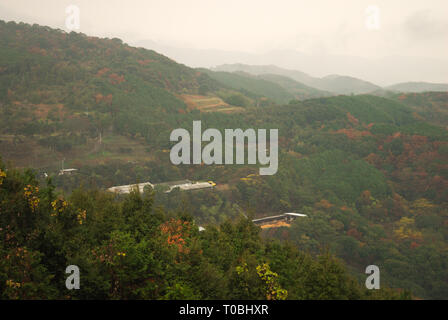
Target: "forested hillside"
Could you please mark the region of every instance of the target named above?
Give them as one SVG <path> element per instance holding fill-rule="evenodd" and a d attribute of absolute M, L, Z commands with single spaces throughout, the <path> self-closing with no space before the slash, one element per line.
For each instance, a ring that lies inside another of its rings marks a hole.
<path fill-rule="evenodd" d="M 264 74 L 256 76 L 243 72 L 215 72 L 204 69 L 200 70 L 206 73 L 212 78 L 234 89 L 242 91 L 247 94 L 255 94 L 260 97 L 266 97 L 279 104 L 286 103 L 294 99 L 303 100 L 313 98 L 329 96 L 334 95 L 328 92 L 309 87 L 290 78 L 272 74 Z"/>
<path fill-rule="evenodd" d="M 301 100 L 291 90 L 301 90 L 300 86 L 285 80 L 191 69 L 154 52 L 125 45 L 119 39 L 99 39 L 37 26 L 0 22 L 0 155 L 3 161 L 0 173 L 0 235 L 4 240 L 1 247 L 0 286 L 3 298 L 26 297 L 61 297 L 61 279 L 66 263 L 79 264 L 89 272 L 88 288 L 78 298 L 266 298 L 266 286 L 275 285 L 280 299 L 286 289 L 289 298 L 391 298 L 409 289 L 414 297 L 426 299 L 448 299 L 448 133 L 447 128 L 448 92 L 434 92 L 399 94 L 338 96 Z M 193 120 L 202 120 L 202 128 L 279 129 L 279 170 L 274 176 L 259 176 L 257 165 L 172 165 L 169 158 L 170 132 L 177 127 L 191 131 Z M 145 194 L 120 197 L 100 191 L 113 186 L 150 181 L 156 183 L 183 179 L 214 181 L 217 188 L 193 192 L 150 190 Z M 256 218 L 284 212 L 300 212 L 308 215 L 286 227 L 260 229 L 241 217 Z M 380 266 L 382 287 L 393 287 L 394 291 L 366 292 L 361 287 L 365 280 L 365 267 L 372 264 Z M 267 266 L 278 275 L 274 284 L 263 283 L 259 272 L 268 272 Z M 74 175 L 58 175 L 63 160 L 66 168 L 79 169 Z M 32 168 L 24 173 L 13 168 Z M 199 232 L 198 225 L 204 226 L 207 231 Z M 179 227 L 187 233 L 174 232 Z"/>
<path fill-rule="evenodd" d="M 275 74 L 263 74 L 258 76 L 259 78 L 267 80 L 276 83 L 281 86 L 289 92 L 294 95 L 295 99 L 300 100 L 304 100 L 314 98 L 333 96 L 333 94 L 327 91 L 324 91 L 310 87 L 294 80 L 288 77 L 283 76 Z"/>
<path fill-rule="evenodd" d="M 153 192 L 147 191 L 141 196 L 137 191 L 121 199 L 101 191 L 86 191 L 79 188 L 68 198 L 56 193 L 50 181 L 44 186 L 39 186 L 31 173 L 9 170 L 0 163 L 0 237 L 0 299 L 263 299 L 274 300 L 295 299 L 401 299 L 411 297 L 405 292 L 400 294 L 389 289 L 370 291 L 364 288 L 351 277 L 340 262 L 327 251 L 314 258 L 293 246 L 274 241 L 261 241 L 258 228 L 245 218 L 233 223 L 227 221 L 218 226 L 210 226 L 201 233 L 187 211 L 170 214 L 162 209 L 153 207 Z M 65 267 L 74 264 L 82 270 L 82 288 L 68 293 L 65 287 Z"/>
<path fill-rule="evenodd" d="M 165 118 L 192 112 L 208 112 L 237 113 L 246 107 L 271 105 L 275 103 L 286 103 L 297 97 L 271 82 L 240 77 L 243 81 L 235 86 L 225 79 L 219 82 L 208 76 L 206 71 L 189 68 L 153 51 L 128 46 L 118 39 L 101 39 L 75 33 L 66 33 L 62 31 L 36 25 L 0 21 L 0 106 L 2 113 L 0 120 L 0 149 L 8 159 L 18 159 L 20 166 L 32 162 L 36 166 L 55 165 L 54 155 L 48 156 L 44 150 L 48 148 L 57 153 L 71 152 L 83 160 L 98 149 L 99 136 L 109 133 L 137 137 L 152 145 L 166 144 L 165 136 L 173 129 Z M 30 149 L 36 151 L 33 157 L 27 152 L 20 151 Z"/>

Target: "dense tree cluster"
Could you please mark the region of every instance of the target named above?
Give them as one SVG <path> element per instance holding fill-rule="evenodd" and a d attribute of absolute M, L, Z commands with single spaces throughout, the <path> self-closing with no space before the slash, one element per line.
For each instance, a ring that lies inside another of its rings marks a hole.
<path fill-rule="evenodd" d="M 340 299 L 405 298 L 410 296 L 385 289 L 374 293 L 369 292 L 348 275 L 343 265 L 326 251 L 315 258 L 290 245 L 269 241 L 261 241 L 258 228 L 245 218 L 235 223 L 225 222 L 218 226 L 210 225 L 201 233 L 188 212 L 169 212 L 153 206 L 154 196 L 151 190 L 141 194 L 136 191 L 120 199 L 100 191 L 75 190 L 68 199 L 55 192 L 50 180 L 45 187 L 40 187 L 30 171 L 24 172 L 6 168 L 0 164 L 0 258 L 0 298 L 5 299 L 249 299 Z M 68 265 L 77 265 L 81 271 L 81 289 L 70 291 L 65 287 L 65 270 Z"/>

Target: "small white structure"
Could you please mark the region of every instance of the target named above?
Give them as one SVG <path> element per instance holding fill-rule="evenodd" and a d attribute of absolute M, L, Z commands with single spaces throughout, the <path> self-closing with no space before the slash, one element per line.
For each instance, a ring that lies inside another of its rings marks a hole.
<path fill-rule="evenodd" d="M 71 175 L 71 174 L 76 172 L 77 171 L 79 170 L 77 169 L 72 168 L 70 169 L 63 169 L 59 171 L 59 175 Z"/>
<path fill-rule="evenodd" d="M 208 188 L 212 188 L 215 186 L 213 182 L 186 182 L 186 183 L 170 185 L 170 189 L 167 191 L 165 192 L 167 193 L 171 192 L 173 189 L 178 188 L 185 191 L 201 189 Z"/>
<path fill-rule="evenodd" d="M 106 190 L 108 190 L 108 191 L 120 194 L 128 194 L 137 187 L 140 193 L 143 193 L 145 187 L 147 186 L 151 186 L 151 188 L 154 188 L 154 185 L 152 183 L 148 182 L 144 183 L 129 185 L 125 185 L 112 187 Z"/>
<path fill-rule="evenodd" d="M 257 225 L 262 225 L 270 223 L 274 223 L 276 222 L 283 221 L 287 223 L 289 223 L 299 217 L 307 217 L 307 215 L 306 214 L 294 213 L 283 213 L 283 214 L 256 219 L 252 220 L 253 223 Z"/>
<path fill-rule="evenodd" d="M 284 213 L 284 215 L 295 217 L 307 217 L 307 216 L 306 214 L 294 213 Z"/>
<path fill-rule="evenodd" d="M 163 186 L 169 189 L 164 193 L 169 193 L 176 188 L 179 188 L 180 190 L 187 191 L 208 188 L 212 188 L 217 185 L 213 181 L 201 182 L 193 182 L 189 180 L 181 180 L 183 181 L 168 182 L 153 184 L 149 182 L 137 184 L 117 186 L 112 187 L 106 190 L 121 194 L 127 194 L 131 192 L 137 186 L 140 193 L 144 192 L 143 191 L 146 186 L 151 186 L 153 189 L 158 186 Z"/>

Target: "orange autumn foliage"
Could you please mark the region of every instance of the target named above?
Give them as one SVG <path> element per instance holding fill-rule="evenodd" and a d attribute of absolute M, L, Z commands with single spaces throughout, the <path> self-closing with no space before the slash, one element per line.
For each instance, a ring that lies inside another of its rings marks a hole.
<path fill-rule="evenodd" d="M 96 103 L 104 102 L 108 104 L 111 104 L 112 102 L 112 94 L 108 94 L 107 96 L 104 96 L 100 93 L 95 95 L 95 99 Z"/>
<path fill-rule="evenodd" d="M 352 115 L 351 116 L 350 112 L 347 112 L 347 117 L 349 122 L 354 125 L 358 125 L 359 124 L 359 120 Z"/>
<path fill-rule="evenodd" d="M 124 75 L 119 76 L 118 74 L 114 73 L 112 74 L 110 74 L 109 77 L 110 83 L 114 85 L 119 84 L 126 81 L 125 80 Z"/>
<path fill-rule="evenodd" d="M 352 237 L 358 240 L 360 240 L 362 237 L 362 233 L 360 232 L 355 228 L 352 228 L 347 231 L 347 235 Z"/>
<path fill-rule="evenodd" d="M 161 231 L 168 236 L 167 239 L 167 243 L 170 245 L 177 246 L 178 252 L 188 253 L 189 249 L 185 247 L 186 243 L 185 239 L 189 237 L 191 229 L 191 224 L 187 221 L 177 220 L 172 218 L 160 226 Z"/>
<path fill-rule="evenodd" d="M 334 133 L 342 133 L 346 135 L 349 139 L 358 139 L 365 136 L 372 136 L 372 134 L 368 131 L 367 130 L 361 131 L 353 129 L 349 129 L 345 128 L 343 129 L 338 130 Z"/>
<path fill-rule="evenodd" d="M 326 209 L 333 207 L 334 205 L 327 200 L 326 199 L 322 199 L 322 200 L 314 205 L 317 207 L 318 207 Z"/>
<path fill-rule="evenodd" d="M 102 68 L 104 69 L 100 69 L 97 73 L 96 76 L 99 77 L 103 76 L 104 74 L 110 71 L 110 69 L 108 68 Z"/>
<path fill-rule="evenodd" d="M 139 60 L 137 61 L 139 64 L 144 66 L 149 64 L 150 63 L 155 61 L 151 59 L 145 59 L 143 60 Z"/>

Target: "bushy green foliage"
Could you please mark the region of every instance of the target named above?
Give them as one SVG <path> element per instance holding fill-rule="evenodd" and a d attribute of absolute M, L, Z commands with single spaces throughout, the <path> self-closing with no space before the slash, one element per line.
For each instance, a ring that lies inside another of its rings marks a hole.
<path fill-rule="evenodd" d="M 75 190 L 68 200 L 55 193 L 51 181 L 47 181 L 47 186 L 40 189 L 30 171 L 22 172 L 11 169 L 7 170 L 0 164 L 3 173 L 0 188 L 0 236 L 3 240 L 0 245 L 0 298 L 5 299 L 285 299 L 290 291 L 293 299 L 363 299 L 369 297 L 368 292 L 347 275 L 343 265 L 327 253 L 316 259 L 307 254 L 287 245 L 260 241 L 258 228 L 245 218 L 236 223 L 225 222 L 218 227 L 210 225 L 202 233 L 187 214 L 174 215 L 159 208 L 153 208 L 153 194 L 151 190 L 141 194 L 136 191 L 121 199 L 98 191 Z M 65 268 L 69 265 L 79 266 L 81 274 L 81 290 L 68 291 L 65 287 Z M 281 254 L 286 254 L 289 259 L 282 259 Z"/>

